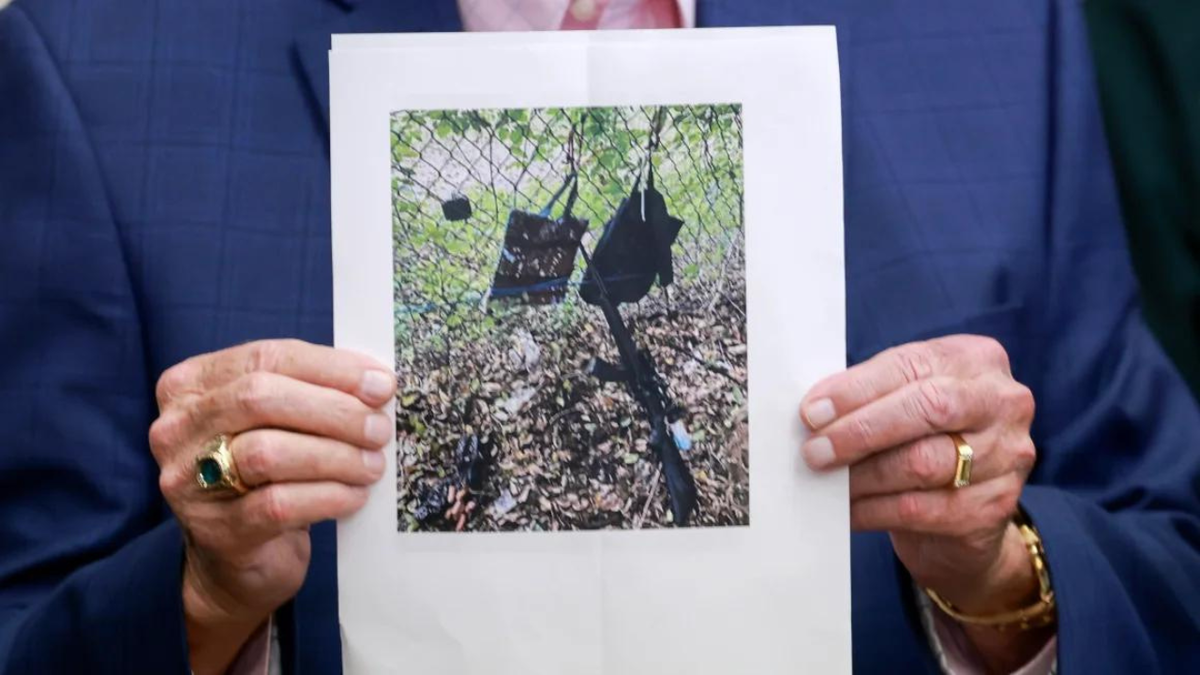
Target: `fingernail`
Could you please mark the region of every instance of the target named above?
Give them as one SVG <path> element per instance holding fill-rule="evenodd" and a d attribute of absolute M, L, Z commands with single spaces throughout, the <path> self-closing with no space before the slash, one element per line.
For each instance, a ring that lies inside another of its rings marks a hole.
<path fill-rule="evenodd" d="M 361 386 L 361 390 L 363 395 L 373 400 L 383 400 L 390 397 L 393 389 L 393 379 L 390 374 L 382 371 L 374 370 L 369 370 L 363 376 Z"/>
<path fill-rule="evenodd" d="M 822 398 L 811 403 L 804 408 L 803 414 L 809 426 L 814 429 L 820 428 L 832 422 L 836 417 L 836 412 L 832 400 L 828 398 Z"/>
<path fill-rule="evenodd" d="M 379 476 L 383 473 L 386 463 L 385 458 L 381 451 L 371 450 L 364 450 L 362 453 L 362 459 L 363 463 L 373 476 Z"/>
<path fill-rule="evenodd" d="M 389 429 L 389 420 L 387 416 L 380 414 L 374 414 L 367 417 L 364 427 L 364 434 L 367 440 L 376 445 L 381 447 L 387 443 L 390 439 L 391 433 Z"/>
<path fill-rule="evenodd" d="M 822 469 L 828 466 L 833 462 L 835 458 L 832 444 L 828 438 L 820 436 L 811 439 L 805 443 L 802 450 L 806 463 L 813 469 Z"/>

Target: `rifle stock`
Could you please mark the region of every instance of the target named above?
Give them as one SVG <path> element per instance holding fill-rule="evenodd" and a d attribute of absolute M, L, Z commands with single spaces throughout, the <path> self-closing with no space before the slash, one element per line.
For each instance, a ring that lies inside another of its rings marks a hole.
<path fill-rule="evenodd" d="M 660 459 L 669 495 L 674 524 L 685 526 L 689 524 L 690 516 L 696 505 L 697 496 L 694 478 L 683 459 L 671 433 L 663 428 L 656 450 Z M 666 423 L 660 423 L 664 428 Z"/>

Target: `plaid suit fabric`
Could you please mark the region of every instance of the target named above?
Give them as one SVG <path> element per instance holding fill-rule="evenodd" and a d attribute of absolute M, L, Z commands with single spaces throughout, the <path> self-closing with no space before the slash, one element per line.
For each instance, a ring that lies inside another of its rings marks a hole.
<path fill-rule="evenodd" d="M 185 652 L 178 597 L 181 537 L 160 498 L 144 434 L 155 413 L 153 383 L 165 368 L 189 356 L 257 338 L 289 336 L 327 344 L 332 339 L 325 55 L 330 31 L 456 30 L 462 26 L 454 2 L 441 0 L 19 0 L 0 13 L 0 427 L 6 435 L 0 453 L 0 675 L 21 672 L 183 672 Z M 1023 501 L 1042 531 L 1060 599 L 1060 663 L 1068 672 L 1199 671 L 1191 629 L 1200 555 L 1185 534 L 1197 528 L 1200 412 L 1141 321 L 1099 121 L 1077 2 L 1061 1 L 705 0 L 696 7 L 700 26 L 829 23 L 838 26 L 844 109 L 848 355 L 853 363 L 900 342 L 953 332 L 992 334 L 1008 348 L 1016 375 L 1033 388 L 1040 405 L 1034 434 L 1042 456 Z M 936 672 L 909 589 L 884 536 L 853 538 L 855 667 L 862 672 Z M 281 615 L 286 673 L 331 673 L 340 671 L 332 528 L 314 528 L 314 562 L 302 593 Z M 804 216 L 799 205 L 770 225 L 782 227 Z"/>

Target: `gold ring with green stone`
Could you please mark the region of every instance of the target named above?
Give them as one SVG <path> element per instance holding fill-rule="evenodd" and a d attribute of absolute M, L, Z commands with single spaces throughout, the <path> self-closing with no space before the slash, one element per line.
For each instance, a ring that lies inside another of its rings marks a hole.
<path fill-rule="evenodd" d="M 214 492 L 233 492 L 239 495 L 244 494 L 249 490 L 239 477 L 231 450 L 229 436 L 222 434 L 215 437 L 206 444 L 202 452 L 196 459 L 195 473 L 197 482 L 202 490 Z"/>

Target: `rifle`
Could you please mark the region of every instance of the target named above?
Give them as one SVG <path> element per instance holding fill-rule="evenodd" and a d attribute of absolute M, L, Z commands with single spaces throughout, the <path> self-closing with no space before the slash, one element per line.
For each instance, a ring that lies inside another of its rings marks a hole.
<path fill-rule="evenodd" d="M 615 304 L 609 298 L 604 282 L 585 249 L 580 246 L 588 271 L 598 292 L 595 304 L 601 308 L 616 344 L 622 365 L 615 366 L 599 359 L 593 361 L 592 374 L 604 381 L 614 382 L 623 381 L 648 418 L 651 432 L 649 444 L 659 458 L 666 481 L 674 523 L 680 526 L 686 526 L 695 507 L 697 495 L 693 476 L 684 461 L 667 424 L 667 416 L 671 408 L 666 387 L 648 351 L 638 349 L 632 335 Z"/>

